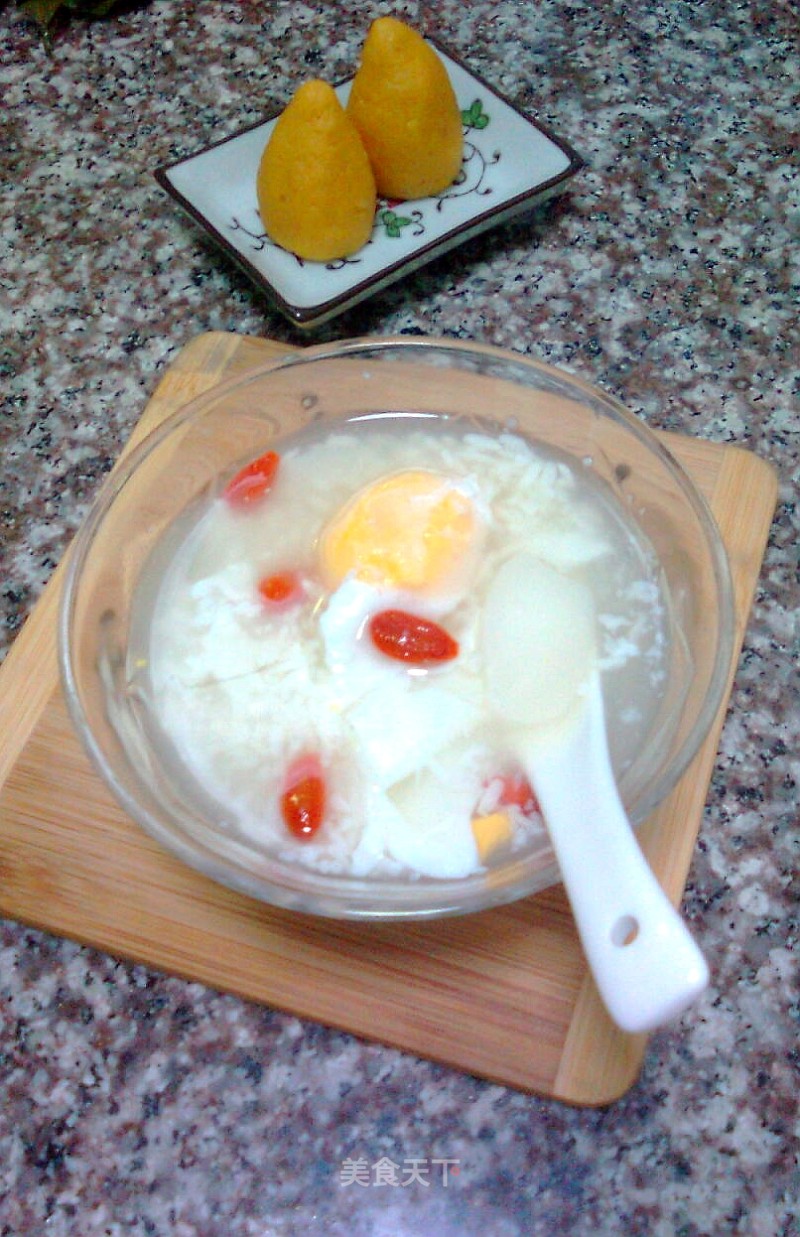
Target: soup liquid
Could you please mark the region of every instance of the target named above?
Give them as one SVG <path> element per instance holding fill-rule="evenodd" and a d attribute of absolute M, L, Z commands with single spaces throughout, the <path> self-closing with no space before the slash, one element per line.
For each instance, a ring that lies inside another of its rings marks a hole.
<path fill-rule="evenodd" d="M 388 417 L 303 432 L 281 444 L 279 473 L 270 492 L 251 508 L 235 509 L 221 497 L 190 508 L 157 548 L 140 583 L 131 659 L 151 717 L 183 780 L 192 783 L 196 800 L 234 842 L 327 872 L 364 876 L 462 877 L 495 859 L 479 852 L 471 821 L 502 806 L 502 789 L 515 772 L 487 705 L 480 645 L 481 606 L 495 570 L 512 553 L 528 551 L 589 585 L 595 604 L 598 646 L 613 762 L 619 776 L 645 743 L 668 667 L 666 612 L 655 554 L 587 467 L 506 431 L 496 436 L 461 428 L 444 420 Z M 410 668 L 376 653 L 364 631 L 370 616 L 384 608 L 412 608 L 407 593 L 352 579 L 331 585 L 320 565 L 320 534 L 361 489 L 387 475 L 420 468 L 443 475 L 467 495 L 475 513 L 475 550 L 463 571 L 431 586 L 415 609 L 445 627 L 459 641 L 459 657 L 433 669 Z M 326 799 L 324 823 L 309 841 L 292 838 L 280 811 L 281 788 L 291 762 L 312 753 L 325 771 Z M 540 842 L 543 825 L 535 810 L 514 804 L 503 807 L 511 828 L 499 855 Z M 300 581 L 300 594 L 283 605 L 265 604 L 258 582 L 285 573 Z"/>

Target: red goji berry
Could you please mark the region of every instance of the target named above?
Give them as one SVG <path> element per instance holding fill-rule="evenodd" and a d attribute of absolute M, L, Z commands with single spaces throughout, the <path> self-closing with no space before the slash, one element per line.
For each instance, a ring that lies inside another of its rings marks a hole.
<path fill-rule="evenodd" d="M 454 659 L 458 654 L 459 646 L 456 640 L 443 628 L 433 621 L 401 610 L 384 610 L 373 616 L 369 625 L 370 636 L 376 648 L 387 657 L 417 665 L 434 664 Z"/>
<path fill-rule="evenodd" d="M 324 822 L 327 794 L 321 763 L 316 756 L 304 756 L 295 761 L 288 771 L 284 784 L 285 788 L 280 798 L 281 815 L 289 831 L 299 840 L 310 840 Z"/>
<path fill-rule="evenodd" d="M 273 451 L 268 451 L 242 468 L 226 486 L 223 492 L 223 498 L 233 507 L 245 506 L 260 500 L 273 485 L 279 465 L 279 455 Z"/>

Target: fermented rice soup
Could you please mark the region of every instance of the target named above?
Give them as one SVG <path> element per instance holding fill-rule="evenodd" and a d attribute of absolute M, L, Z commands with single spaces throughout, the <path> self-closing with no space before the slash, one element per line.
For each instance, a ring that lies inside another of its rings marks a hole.
<path fill-rule="evenodd" d="M 502 744 L 501 732 L 487 708 L 480 639 L 483 598 L 499 565 L 518 550 L 527 551 L 590 586 L 595 604 L 598 646 L 617 772 L 625 770 L 648 728 L 666 669 L 666 610 L 655 555 L 586 468 L 509 432 L 493 436 L 438 420 L 387 417 L 309 431 L 281 443 L 233 476 L 217 498 L 190 511 L 154 559 L 140 591 L 136 656 L 145 667 L 149 705 L 182 766 L 213 800 L 230 836 L 319 870 L 362 876 L 411 875 L 458 879 L 541 837 L 543 826 L 531 788 Z"/>

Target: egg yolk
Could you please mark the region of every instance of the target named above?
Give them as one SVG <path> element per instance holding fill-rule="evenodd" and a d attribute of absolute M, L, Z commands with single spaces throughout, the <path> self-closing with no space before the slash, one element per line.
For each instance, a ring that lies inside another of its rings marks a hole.
<path fill-rule="evenodd" d="M 474 541 L 476 530 L 476 516 L 472 502 L 447 477 L 428 471 L 405 471 L 380 479 L 356 495 L 332 520 L 323 532 L 320 543 L 321 567 L 332 586 L 351 575 L 376 586 L 413 590 L 427 590 L 443 583 L 459 566 Z"/>

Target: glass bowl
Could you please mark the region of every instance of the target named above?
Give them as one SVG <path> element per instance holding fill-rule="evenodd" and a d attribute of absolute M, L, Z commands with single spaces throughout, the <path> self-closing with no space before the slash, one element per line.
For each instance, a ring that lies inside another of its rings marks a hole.
<path fill-rule="evenodd" d="M 169 544 L 168 533 L 190 505 L 215 494 L 242 463 L 267 451 L 280 437 L 314 425 L 387 416 L 418 419 L 442 418 L 495 434 L 507 428 L 574 459 L 639 528 L 655 549 L 669 601 L 669 668 L 656 713 L 631 764 L 619 772 L 620 793 L 633 824 L 641 823 L 673 788 L 707 733 L 723 698 L 733 650 L 733 600 L 727 559 L 714 519 L 692 481 L 655 434 L 608 395 L 558 370 L 496 347 L 438 340 L 389 338 L 315 347 L 272 361 L 219 385 L 175 413 L 122 461 L 101 491 L 72 548 L 60 611 L 59 654 L 64 690 L 74 724 L 93 762 L 125 811 L 170 852 L 216 881 L 272 904 L 313 914 L 347 918 L 419 918 L 471 912 L 526 896 L 559 881 L 558 868 L 546 837 L 490 867 L 460 879 L 358 877 L 323 873 L 273 856 L 225 833 L 214 805 L 198 794 L 191 776 L 166 760 L 133 659 L 132 617 L 143 571 Z"/>

